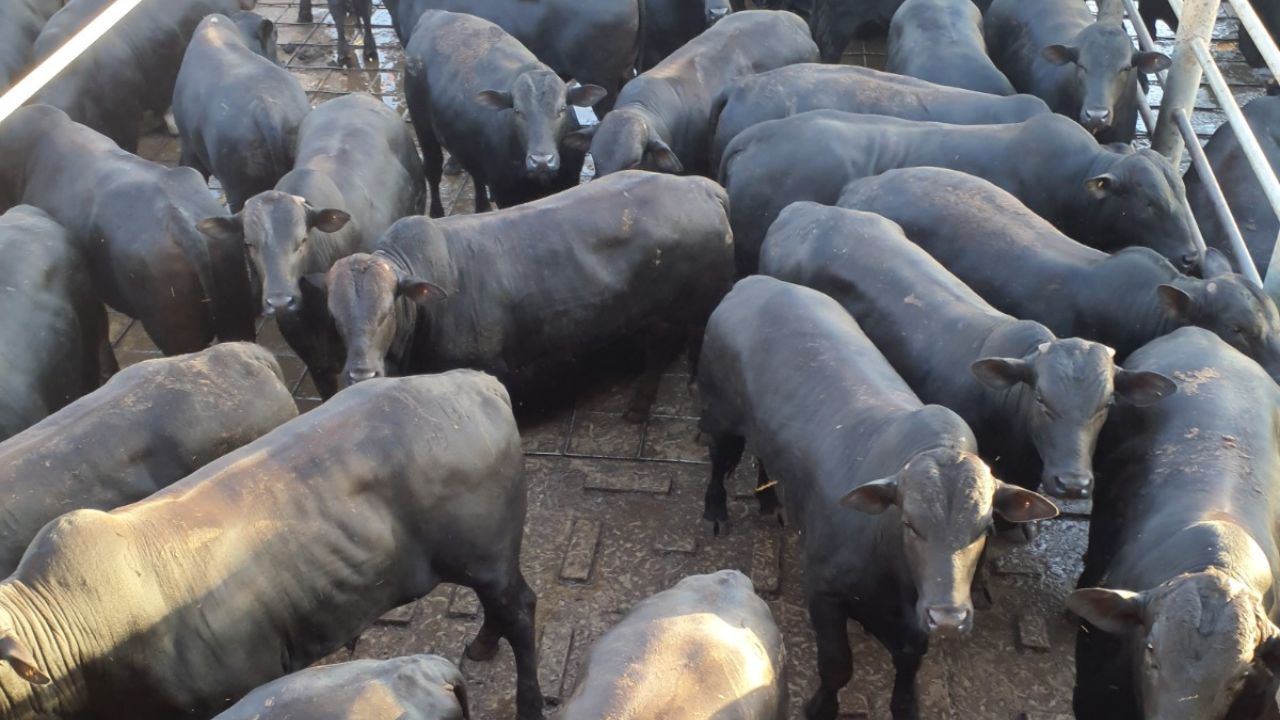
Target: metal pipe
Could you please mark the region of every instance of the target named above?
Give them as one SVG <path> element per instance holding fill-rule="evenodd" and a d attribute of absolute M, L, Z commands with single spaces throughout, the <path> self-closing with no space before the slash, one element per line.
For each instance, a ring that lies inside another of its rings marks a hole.
<path fill-rule="evenodd" d="M 1194 47 L 1196 41 L 1207 42 L 1211 36 L 1221 0 L 1186 0 L 1183 5 L 1177 38 L 1172 58 L 1172 65 L 1164 85 L 1162 111 L 1152 138 L 1153 147 L 1170 159 L 1175 166 L 1179 164 L 1183 147 L 1173 116 L 1176 110 L 1181 109 L 1189 114 L 1193 110 L 1196 93 L 1200 84 L 1202 72 Z"/>
<path fill-rule="evenodd" d="M 0 124 L 25 103 L 129 13 L 140 4 L 143 0 L 116 0 L 98 15 L 0 97 Z"/>
<path fill-rule="evenodd" d="M 1247 32 L 1274 76 L 1280 77 L 1280 51 L 1259 17 L 1248 0 L 1230 0 L 1230 5 L 1239 22 L 1242 30 Z"/>
<path fill-rule="evenodd" d="M 1204 71 L 1204 76 L 1222 109 L 1227 116 L 1241 150 L 1257 178 L 1274 213 L 1280 218 L 1280 182 L 1277 178 L 1242 111 L 1236 102 L 1225 79 L 1214 62 L 1207 44 L 1202 40 L 1196 39 L 1190 46 Z M 1273 249 L 1265 276 L 1264 287 L 1270 295 L 1280 303 L 1280 254 Z M 1278 242 L 1275 249 L 1280 249 Z"/>
<path fill-rule="evenodd" d="M 1263 283 L 1246 243 L 1211 166 L 1186 113 L 1178 109 L 1175 118 L 1178 128 L 1189 151 L 1192 163 L 1202 183 L 1209 190 L 1209 199 L 1220 224 L 1224 229 L 1238 268 L 1241 274 L 1261 287 Z"/>

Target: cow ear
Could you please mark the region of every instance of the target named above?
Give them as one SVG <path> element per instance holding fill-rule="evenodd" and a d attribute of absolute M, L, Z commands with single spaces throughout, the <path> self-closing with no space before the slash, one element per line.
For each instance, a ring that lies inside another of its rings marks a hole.
<path fill-rule="evenodd" d="M 259 23 L 257 33 L 259 39 L 264 49 L 269 48 L 271 38 L 275 32 L 275 24 L 270 20 L 263 18 Z"/>
<path fill-rule="evenodd" d="M 847 507 L 869 514 L 880 514 L 897 502 L 897 484 L 896 475 L 866 483 L 850 491 L 840 499 L 840 504 Z"/>
<path fill-rule="evenodd" d="M 1161 304 L 1169 315 L 1180 322 L 1188 323 L 1193 319 L 1196 313 L 1197 302 L 1188 292 L 1168 284 L 1162 284 L 1157 287 L 1157 293 Z"/>
<path fill-rule="evenodd" d="M 491 90 L 484 90 L 479 92 L 475 96 L 475 101 L 482 106 L 494 110 L 503 110 L 513 108 L 513 99 L 511 93 L 507 92 Z"/>
<path fill-rule="evenodd" d="M 566 147 L 584 153 L 590 151 L 591 147 L 592 139 L 598 128 L 598 125 L 591 125 L 566 134 L 562 141 Z"/>
<path fill-rule="evenodd" d="M 1230 261 L 1225 254 L 1216 248 L 1211 247 L 1206 249 L 1205 256 L 1201 263 L 1201 274 L 1202 278 L 1207 279 L 1232 274 L 1235 272 Z"/>
<path fill-rule="evenodd" d="M 397 286 L 397 293 L 408 298 L 421 305 L 427 304 L 445 299 L 449 295 L 443 288 L 427 281 L 412 277 L 406 277 L 399 280 Z"/>
<path fill-rule="evenodd" d="M 240 214 L 229 216 L 207 218 L 198 222 L 195 227 L 203 234 L 215 240 L 226 241 L 239 241 L 243 239 L 243 224 Z"/>
<path fill-rule="evenodd" d="M 1103 199 L 1109 195 L 1113 190 L 1115 185 L 1115 176 L 1108 173 L 1099 175 L 1085 180 L 1085 189 L 1096 199 Z"/>
<path fill-rule="evenodd" d="M 1079 52 L 1077 48 L 1071 46 L 1059 44 L 1052 44 L 1043 48 L 1041 52 L 1042 57 L 1049 62 L 1056 65 L 1063 65 L 1076 62 L 1078 58 Z"/>
<path fill-rule="evenodd" d="M 604 88 L 591 84 L 586 85 L 580 85 L 568 90 L 567 95 L 567 99 L 569 104 L 581 107 L 592 107 L 606 97 L 607 92 Z"/>
<path fill-rule="evenodd" d="M 1177 385 L 1173 380 L 1159 373 L 1147 371 L 1133 371 L 1117 368 L 1114 384 L 1115 394 L 1131 404 L 1142 407 L 1151 405 L 1177 392 Z"/>
<path fill-rule="evenodd" d="M 28 682 L 35 685 L 46 685 L 50 683 L 50 679 L 38 666 L 36 661 L 27 647 L 18 639 L 10 635 L 0 637 L 0 659 L 8 663 L 18 675 Z"/>
<path fill-rule="evenodd" d="M 1132 54 L 1132 65 L 1140 72 L 1146 74 L 1152 74 L 1167 69 L 1171 66 L 1171 59 L 1163 53 L 1139 51 Z"/>
<path fill-rule="evenodd" d="M 307 209 L 307 223 L 309 228 L 314 228 L 326 233 L 335 233 L 347 225 L 351 218 L 348 212 L 336 209 L 327 208 L 319 210 Z"/>
<path fill-rule="evenodd" d="M 1060 514 L 1057 506 L 1047 498 L 1035 492 L 997 481 L 998 485 L 993 500 L 993 509 L 1003 518 L 1011 522 L 1020 523 L 1053 518 Z"/>
<path fill-rule="evenodd" d="M 1086 588 L 1073 591 L 1066 599 L 1066 605 L 1069 610 L 1096 627 L 1108 633 L 1122 635 L 1142 625 L 1143 601 L 1140 595 L 1130 591 L 1099 588 Z"/>
<path fill-rule="evenodd" d="M 674 174 L 683 172 L 683 165 L 669 146 L 659 138 L 651 138 L 646 147 L 646 151 L 652 159 L 654 166 L 660 171 Z"/>
<path fill-rule="evenodd" d="M 971 372 L 983 385 L 993 390 L 1002 390 L 1007 389 L 1019 383 L 1031 384 L 1035 378 L 1030 365 L 1026 360 L 1010 358 L 983 358 L 971 363 Z"/>

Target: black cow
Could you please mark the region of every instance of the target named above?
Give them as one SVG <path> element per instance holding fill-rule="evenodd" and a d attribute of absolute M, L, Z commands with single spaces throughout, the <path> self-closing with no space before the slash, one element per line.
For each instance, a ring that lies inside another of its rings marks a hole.
<path fill-rule="evenodd" d="M 562 80 L 518 41 L 495 24 L 468 14 L 429 10 L 422 14 L 407 48 L 405 97 L 424 154 L 426 173 L 431 192 L 431 218 L 444 216 L 440 195 L 444 145 L 474 179 L 476 212 L 489 211 L 489 194 L 502 207 L 520 204 L 579 184 L 584 153 L 571 149 L 562 153 L 562 140 L 579 125 L 571 105 L 590 107 L 604 98 L 604 89 L 594 85 L 577 85 L 570 91 Z"/>
<path fill-rule="evenodd" d="M 72 118 L 106 135 L 130 153 L 136 151 L 147 112 L 158 120 L 170 106 L 183 55 L 196 28 L 205 16 L 215 13 L 230 15 L 239 10 L 252 10 L 257 0 L 143 0 L 141 5 L 127 15 L 38 93 L 35 101 L 61 108 Z M 35 53 L 39 59 L 49 56 L 102 11 L 113 0 L 72 0 L 50 20 L 36 40 Z"/>
<path fill-rule="evenodd" d="M 279 59 L 278 48 L 278 35 L 275 23 L 254 12 L 248 11 L 239 11 L 229 17 L 240 31 L 245 44 L 250 50 L 277 65 L 282 66 Z"/>
<path fill-rule="evenodd" d="M 845 183 L 898 168 L 928 166 L 945 167 L 982 177 L 1009 192 L 1068 235 L 1088 245 L 1109 251 L 1133 244 L 1151 247 L 1187 269 L 1197 267 L 1201 259 L 1181 179 L 1166 158 L 1151 150 L 1100 146 L 1077 124 L 1057 115 L 1043 115 L 1012 125 L 958 126 L 821 110 L 756 125 L 735 138 L 726 149 L 719 177 L 729 192 L 732 223 L 741 271 L 750 272 L 767 228 L 782 208 L 798 199 L 834 204 Z"/>
<path fill-rule="evenodd" d="M 1132 372 L 1114 365 L 1114 350 L 1098 343 L 1074 338 L 1060 339 L 1038 322 L 1016 319 L 995 309 L 904 235 L 900 227 L 880 215 L 808 203 L 796 203 L 784 210 L 769 231 L 761 256 L 761 272 L 822 291 L 840 302 L 922 400 L 955 410 L 975 433 L 982 453 L 998 476 L 1032 491 L 1042 485 L 1049 494 L 1060 497 L 1088 497 L 1093 485 L 1092 459 L 1098 433 L 1116 399 L 1140 405 L 1150 404 L 1175 391 L 1173 381 L 1154 373 Z"/>
<path fill-rule="evenodd" d="M 291 674 L 260 687 L 213 720 L 385 720 L 468 720 L 469 716 L 465 678 L 454 664 L 437 655 L 414 655 L 383 660 L 361 660 L 311 668 Z"/>
<path fill-rule="evenodd" d="M 626 616 L 594 643 L 585 658 L 575 691 L 556 716 L 556 720 L 599 720 L 603 718 L 733 718 L 743 720 L 786 720 L 785 644 L 768 605 L 755 593 L 751 580 L 736 570 L 722 570 L 712 574 L 685 577 L 673 587 L 640 601 Z M 674 662 L 695 681 L 673 683 L 670 673 Z"/>
<path fill-rule="evenodd" d="M 1184 391 L 1149 409 L 1117 412 L 1104 431 L 1097 460 L 1100 476 L 1081 588 L 1068 597 L 1067 606 L 1087 622 L 1078 632 L 1074 710 L 1078 718 L 1208 720 L 1256 720 L 1265 705 L 1274 707 L 1274 681 L 1280 673 L 1280 632 L 1276 599 L 1280 589 L 1280 517 L 1275 499 L 1280 491 L 1280 456 L 1277 452 L 1279 389 L 1262 368 L 1204 330 L 1187 327 L 1150 343 L 1130 357 L 1131 366 L 1177 377 Z"/>
<path fill-rule="evenodd" d="M 888 36 L 886 69 L 891 72 L 915 77 L 939 84 L 999 95 L 1011 95 L 1017 92 L 988 56 L 984 39 L 982 14 L 971 0 L 906 0 L 893 16 Z"/>
<path fill-rule="evenodd" d="M 372 381 L 348 391 L 146 499 L 110 512 L 77 509 L 51 522 L 34 539 L 15 572 L 0 587 L 0 716 L 14 720 L 44 717 L 51 706 L 67 717 L 210 717 L 259 685 L 307 666 L 351 640 L 385 612 L 426 595 L 441 582 L 463 584 L 477 591 L 486 619 L 466 652 L 471 660 L 491 659 L 502 636 L 511 643 L 517 663 L 517 718 L 531 720 L 542 716 L 534 633 L 535 597 L 518 568 L 527 501 L 520 439 L 505 389 L 494 378 L 468 370 L 440 375 Z"/>
<path fill-rule="evenodd" d="M 1211 137 L 1204 150 L 1259 274 L 1265 277 L 1273 253 L 1280 224 L 1229 123 L 1223 123 Z M 1243 268 L 1244 260 L 1237 257 L 1213 208 L 1208 189 L 1193 166 L 1184 177 L 1188 200 L 1207 244 L 1225 253 L 1237 268 Z M 1247 121 L 1273 170 L 1280 170 L 1280 96 L 1259 97 L 1242 108 Z"/>
<path fill-rule="evenodd" d="M 471 14 L 497 24 L 527 47 L 541 61 L 566 78 L 573 78 L 585 85 L 596 85 L 606 89 L 606 96 L 599 106 L 599 112 L 607 112 L 611 107 L 621 85 L 634 75 L 639 55 L 641 24 L 641 6 L 638 0 L 595 0 L 585 3 L 579 0 L 384 0 L 392 15 L 396 31 L 404 45 L 408 45 L 418 19 L 424 10 L 435 9 Z"/>
<path fill-rule="evenodd" d="M 198 170 L 207 180 L 210 174 L 218 176 L 232 212 L 238 212 L 249 197 L 272 188 L 282 176 L 292 169 L 299 125 L 310 110 L 308 98 L 294 75 L 261 56 L 248 47 L 239 29 L 227 16 L 211 15 L 199 25 L 185 54 L 175 87 L 173 109 L 182 145 L 181 164 Z"/>
<path fill-rule="evenodd" d="M 643 17 L 640 55 L 638 70 L 642 72 L 652 68 L 687 42 L 730 13 L 731 7 L 729 0 L 641 0 Z"/>
<path fill-rule="evenodd" d="M 253 340 L 256 331 L 242 244 L 207 240 L 194 226 L 200 219 L 225 214 L 198 173 L 189 168 L 167 168 L 123 151 L 109 139 L 72 120 L 62 111 L 42 104 L 20 108 L 0 126 L 0 157 L 7 159 L 0 175 L 0 209 L 24 202 L 39 207 L 64 226 L 87 248 L 96 291 L 111 307 L 140 320 L 151 339 L 167 355 L 203 349 L 212 340 Z"/>
<path fill-rule="evenodd" d="M 819 292 L 759 275 L 740 281 L 713 313 L 708 324 L 698 376 L 702 410 L 700 428 L 711 437 L 711 478 L 706 495 L 705 518 L 718 523 L 728 519 L 724 478 L 735 468 L 748 442 L 768 473 L 781 481 L 788 516 L 800 527 L 804 541 L 809 616 L 817 638 L 820 685 L 805 709 L 809 720 L 833 720 L 837 714 L 837 692 L 851 679 L 853 665 L 845 623 L 854 618 L 892 653 L 896 674 L 891 707 L 895 720 L 919 718 L 916 676 L 931 636 L 968 633 L 974 619 L 969 590 L 995 514 L 1016 522 L 1052 517 L 1058 512 L 1052 503 L 1035 493 L 998 481 L 977 455 L 977 443 L 963 419 L 944 407 L 922 404 L 840 305 Z"/>
<path fill-rule="evenodd" d="M 813 35 L 820 49 L 822 63 L 837 63 L 848 44 L 857 35 L 888 28 L 893 15 L 905 0 L 812 0 L 813 8 L 810 19 Z"/>
<path fill-rule="evenodd" d="M 119 372 L 101 388 L 0 444 L 0 491 L 7 500 L 0 508 L 0 575 L 12 573 L 31 540 L 47 522 L 68 511 L 83 508 L 108 510 L 138 501 L 175 482 L 209 462 L 256 439 L 298 414 L 276 360 L 262 347 L 247 343 L 223 343 L 196 354 L 144 361 Z"/>
<path fill-rule="evenodd" d="M 817 64 L 795 64 L 764 73 L 745 77 L 733 82 L 717 100 L 713 112 L 715 134 L 712 146 L 712 168 L 719 168 L 726 146 L 744 130 L 760 123 L 818 109 L 829 109 L 906 119 L 968 125 L 1016 123 L 1050 112 L 1044 101 L 1029 95 L 1003 97 L 940 85 L 918 79 L 856 66 Z"/>
<path fill-rule="evenodd" d="M 357 67 L 354 53 L 346 36 L 346 23 L 349 12 L 355 19 L 358 27 L 363 27 L 363 54 L 366 61 L 375 62 L 379 59 L 372 24 L 372 0 L 327 0 L 327 6 L 337 34 L 337 49 L 334 65 L 338 67 Z M 299 4 L 298 23 L 314 23 L 312 5 L 314 0 L 301 0 Z"/>
<path fill-rule="evenodd" d="M 1118 0 L 1096 19 L 1080 0 L 995 0 L 985 15 L 985 36 L 992 59 L 1019 91 L 1034 94 L 1046 100 L 1054 111 L 1076 119 L 1103 143 L 1133 141 L 1136 131 L 1138 92 L 1144 76 L 1169 67 L 1171 60 L 1161 53 L 1136 50 L 1124 26 Z"/>
<path fill-rule="evenodd" d="M 650 338 L 645 374 L 637 385 L 627 420 L 642 421 L 656 395 L 658 375 L 669 359 L 670 334 L 699 331 L 732 279 L 732 246 L 724 190 L 709 180 L 629 171 L 515 208 L 485 215 L 455 216 L 436 221 L 421 217 L 404 219 L 392 227 L 372 255 L 358 254 L 337 262 L 326 277 L 306 280 L 327 287 L 329 308 L 348 353 L 341 381 L 346 385 L 386 374 L 399 375 L 461 367 L 482 368 L 508 380 L 516 371 L 538 367 L 636 334 Z"/>
<path fill-rule="evenodd" d="M 109 345 L 107 320 L 104 308 L 93 292 L 85 245 L 38 208 L 20 205 L 0 216 L 0 332 L 0 425 L 0 441 L 17 433 L 100 385 L 104 374 L 115 371 L 115 360 Z"/>
<path fill-rule="evenodd" d="M 792 64 L 814 61 L 817 50 L 803 21 L 793 13 L 763 10 L 734 13 L 625 86 L 614 110 L 599 124 L 569 135 L 569 140 L 585 151 L 589 144 L 598 177 L 627 169 L 644 169 L 675 173 L 713 174 L 709 161 L 716 99 L 734 79 Z"/>
<path fill-rule="evenodd" d="M 63 5 L 63 0 L 9 0 L 0 6 L 0 93 L 25 75 L 31 63 L 36 39 L 47 22 Z"/>
<path fill-rule="evenodd" d="M 1060 336 L 1077 336 L 1097 340 L 1115 349 L 1121 362 L 1138 347 L 1185 324 L 1205 327 L 1256 360 L 1280 380 L 1280 313 L 1262 290 L 1239 275 L 1230 274 L 1223 257 L 1211 251 L 1206 280 L 1181 275 L 1165 259 L 1146 248 L 1128 248 L 1110 256 L 1070 240 L 999 188 L 962 173 L 934 168 L 913 168 L 851 183 L 838 201 L 841 206 L 877 213 L 898 223 L 908 236 L 995 307 L 1014 316 L 1039 321 Z"/>
<path fill-rule="evenodd" d="M 425 191 L 421 163 L 410 132 L 398 114 L 372 95 L 354 93 L 324 102 L 304 119 L 299 129 L 296 166 L 271 189 L 248 199 L 243 210 L 229 217 L 219 215 L 204 219 L 196 226 L 213 242 L 245 247 L 257 282 L 252 295 L 261 298 L 262 313 L 275 316 L 285 338 L 306 364 L 324 398 L 336 393 L 342 351 L 319 302 L 319 307 L 308 307 L 300 281 L 305 274 L 326 272 L 339 258 L 374 248 L 381 234 L 399 218 L 423 212 Z"/>

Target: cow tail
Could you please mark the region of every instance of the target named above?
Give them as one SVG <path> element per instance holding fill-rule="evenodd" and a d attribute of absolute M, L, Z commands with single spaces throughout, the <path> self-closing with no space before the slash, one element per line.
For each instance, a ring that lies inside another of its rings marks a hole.
<path fill-rule="evenodd" d="M 645 56 L 644 49 L 644 44 L 645 36 L 644 31 L 646 10 L 645 12 L 646 0 L 636 0 L 637 10 L 637 31 L 635 60 L 633 66 L 634 75 L 638 76 L 642 71 L 642 63 Z M 623 84 L 630 78 L 623 79 Z"/>
<path fill-rule="evenodd" d="M 460 677 L 457 682 L 453 684 L 453 691 L 461 708 L 463 720 L 471 720 L 471 717 L 468 698 L 468 694 L 465 683 Z"/>

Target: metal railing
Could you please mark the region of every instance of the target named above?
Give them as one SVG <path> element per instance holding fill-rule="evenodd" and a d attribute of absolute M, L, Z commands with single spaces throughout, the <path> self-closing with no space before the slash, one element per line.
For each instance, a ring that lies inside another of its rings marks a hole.
<path fill-rule="evenodd" d="M 1264 287 L 1269 296 L 1280 302 L 1280 243 L 1271 252 L 1265 277 L 1259 277 L 1253 259 L 1189 120 L 1202 79 L 1206 81 L 1218 104 L 1227 116 L 1227 120 L 1274 213 L 1280 218 L 1280 184 L 1221 71 L 1213 60 L 1208 44 L 1223 0 L 1170 0 L 1170 4 L 1179 21 L 1171 68 L 1161 80 L 1164 92 L 1161 111 L 1151 134 L 1153 147 L 1177 164 L 1184 148 L 1189 152 L 1191 161 L 1210 196 L 1210 202 L 1243 274 Z M 1244 32 L 1248 33 L 1274 76 L 1280 77 L 1280 51 L 1247 0 L 1227 0 Z M 1132 0 L 1123 0 L 1143 50 L 1155 50 L 1154 44 Z M 1142 119 L 1151 130 L 1150 111 L 1147 107 Z"/>

